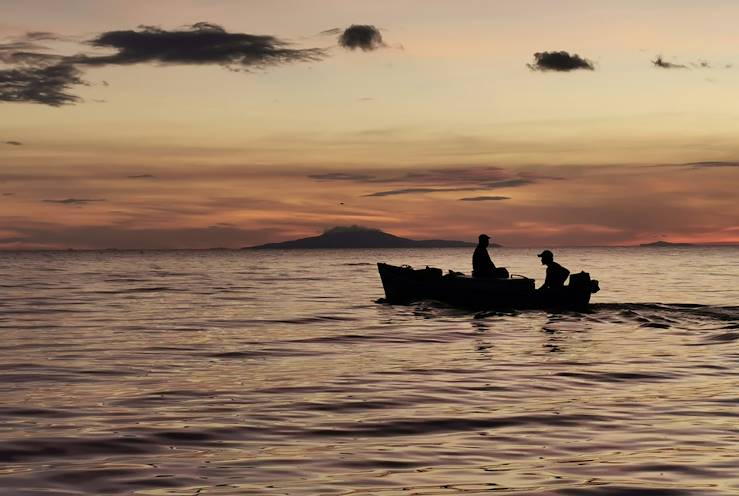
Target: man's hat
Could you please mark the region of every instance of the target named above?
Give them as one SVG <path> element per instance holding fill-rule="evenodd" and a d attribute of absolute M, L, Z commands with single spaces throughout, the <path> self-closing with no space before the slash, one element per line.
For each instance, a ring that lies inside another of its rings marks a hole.
<path fill-rule="evenodd" d="M 543 258 L 553 258 L 553 253 L 549 250 L 545 250 L 536 256 Z"/>
<path fill-rule="evenodd" d="M 484 239 L 488 239 L 489 241 L 490 237 L 486 234 L 480 234 L 478 238 L 481 242 Z"/>

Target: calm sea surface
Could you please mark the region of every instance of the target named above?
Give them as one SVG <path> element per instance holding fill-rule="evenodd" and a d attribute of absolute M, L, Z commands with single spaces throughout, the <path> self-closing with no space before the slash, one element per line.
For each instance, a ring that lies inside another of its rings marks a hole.
<path fill-rule="evenodd" d="M 739 483 L 739 248 L 673 249 L 555 249 L 556 259 L 574 272 L 585 269 L 602 284 L 588 313 L 508 312 L 465 312 L 430 303 L 396 307 L 374 302 L 383 295 L 375 265 L 376 261 L 468 271 L 472 250 L 220 251 L 0 253 L 0 495 L 136 494 L 141 495 L 441 495 L 468 494 L 636 496 L 738 495 Z M 535 250 L 493 249 L 494 260 L 514 273 L 542 277 Z"/>

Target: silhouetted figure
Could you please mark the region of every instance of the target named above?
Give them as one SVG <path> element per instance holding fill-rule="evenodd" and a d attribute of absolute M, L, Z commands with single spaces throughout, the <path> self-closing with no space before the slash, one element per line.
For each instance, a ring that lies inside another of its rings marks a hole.
<path fill-rule="evenodd" d="M 478 238 L 478 244 L 475 249 L 473 256 L 472 263 L 473 267 L 472 276 L 482 278 L 508 278 L 508 271 L 504 268 L 497 268 L 491 259 L 486 248 L 489 246 L 489 236 L 485 234 L 480 234 Z"/>
<path fill-rule="evenodd" d="M 542 253 L 538 254 L 542 264 L 547 266 L 546 273 L 546 278 L 544 284 L 538 289 L 542 291 L 554 290 L 562 288 L 570 273 L 570 271 L 554 261 L 553 253 L 549 250 L 544 250 Z"/>

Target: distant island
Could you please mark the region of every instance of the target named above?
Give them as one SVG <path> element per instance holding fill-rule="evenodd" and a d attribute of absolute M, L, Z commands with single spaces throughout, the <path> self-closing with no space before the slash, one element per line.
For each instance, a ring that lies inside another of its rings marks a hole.
<path fill-rule="evenodd" d="M 305 238 L 244 248 L 245 249 L 336 249 L 359 248 L 443 248 L 472 247 L 477 244 L 463 241 L 445 240 L 414 240 L 393 235 L 380 230 L 355 225 L 353 226 L 338 226 L 327 230 L 319 236 Z M 499 247 L 491 242 L 490 246 Z"/>
<path fill-rule="evenodd" d="M 690 243 L 675 243 L 664 241 L 656 241 L 656 242 L 641 244 L 638 246 L 643 247 L 685 247 L 696 246 Z"/>

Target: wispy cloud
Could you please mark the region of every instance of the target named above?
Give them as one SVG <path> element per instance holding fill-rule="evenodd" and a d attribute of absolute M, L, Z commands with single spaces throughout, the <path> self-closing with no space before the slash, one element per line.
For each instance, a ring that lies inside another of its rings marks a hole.
<path fill-rule="evenodd" d="M 683 165 L 690 166 L 694 168 L 735 168 L 739 167 L 739 162 L 725 161 L 706 161 L 702 162 L 693 162 L 682 164 Z"/>
<path fill-rule="evenodd" d="M 335 36 L 340 34 L 343 32 L 341 28 L 332 28 L 320 32 L 319 35 L 326 36 Z"/>
<path fill-rule="evenodd" d="M 403 195 L 454 192 L 467 192 L 519 187 L 534 183 L 539 180 L 562 179 L 558 177 L 540 176 L 526 171 L 522 171 L 514 174 L 507 170 L 496 166 L 480 166 L 460 168 L 445 168 L 407 171 L 399 174 L 395 172 L 389 175 L 383 171 L 374 173 L 364 172 L 330 172 L 308 175 L 311 179 L 324 182 L 334 181 L 339 182 L 349 182 L 365 185 L 391 184 L 401 186 L 396 188 L 368 193 L 361 196 L 368 197 L 382 197 Z"/>
<path fill-rule="evenodd" d="M 24 144 L 18 141 L 11 140 L 9 141 L 5 141 L 4 144 L 14 146 L 21 146 Z"/>
<path fill-rule="evenodd" d="M 484 189 L 497 189 L 524 186 L 530 184 L 532 184 L 536 181 L 533 179 L 524 178 L 520 179 L 513 179 L 498 181 L 493 182 L 484 184 Z"/>
<path fill-rule="evenodd" d="M 54 65 L 44 66 L 19 66 L 15 68 L 0 70 L 0 101 L 11 102 L 37 103 L 57 107 L 82 101 L 79 97 L 72 94 L 68 91 L 74 86 L 87 84 L 82 78 L 82 72 L 73 65 L 68 63 L 59 63 Z"/>
<path fill-rule="evenodd" d="M 136 175 L 131 175 L 127 176 L 127 178 L 132 179 L 156 179 L 159 177 L 154 175 L 148 174 L 138 174 Z"/>
<path fill-rule="evenodd" d="M 593 62 L 576 54 L 571 54 L 565 51 L 554 51 L 546 52 L 538 52 L 534 54 L 534 62 L 526 65 L 533 71 L 537 71 L 546 72 L 550 71 L 561 72 L 568 72 L 576 70 L 594 70 L 595 67 Z"/>
<path fill-rule="evenodd" d="M 672 62 L 667 60 L 661 55 L 657 55 L 651 62 L 652 66 L 656 68 L 663 69 L 729 69 L 734 66 L 731 64 L 712 62 L 704 59 L 690 62 L 682 63 Z"/>
<path fill-rule="evenodd" d="M 667 69 L 688 69 L 687 65 L 670 62 L 664 59 L 662 55 L 658 55 L 652 62 L 653 66 L 658 68 Z"/>
<path fill-rule="evenodd" d="M 380 197 L 401 195 L 414 194 L 421 194 L 443 192 L 454 192 L 475 191 L 499 189 L 520 187 L 536 182 L 532 179 L 510 179 L 505 180 L 482 183 L 475 185 L 460 187 L 446 187 L 424 188 L 405 188 L 381 191 L 363 195 L 366 197 Z"/>

